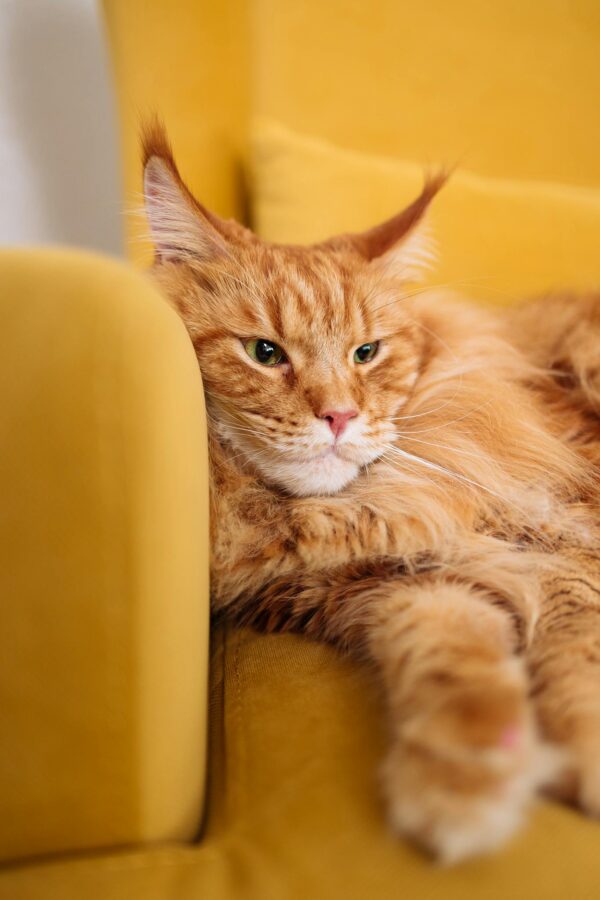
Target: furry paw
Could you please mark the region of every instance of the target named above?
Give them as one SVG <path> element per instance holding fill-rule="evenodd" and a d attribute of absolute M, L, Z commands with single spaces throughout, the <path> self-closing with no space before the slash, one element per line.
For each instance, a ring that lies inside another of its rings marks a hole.
<path fill-rule="evenodd" d="M 512 661 L 492 668 L 474 683 L 455 687 L 432 709 L 418 713 L 398 726 L 395 741 L 385 764 L 383 773 L 392 824 L 398 832 L 410 838 L 442 862 L 449 864 L 497 849 L 516 831 L 538 786 L 549 777 L 554 767 L 553 753 L 540 746 L 526 698 L 525 680 L 520 664 Z"/>

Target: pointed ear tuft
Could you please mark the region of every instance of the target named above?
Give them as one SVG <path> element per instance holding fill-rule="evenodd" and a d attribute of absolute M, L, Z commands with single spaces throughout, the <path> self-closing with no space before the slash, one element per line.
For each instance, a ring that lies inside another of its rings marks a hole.
<path fill-rule="evenodd" d="M 432 267 L 436 259 L 435 243 L 424 222 L 426 214 L 431 202 L 447 181 L 450 173 L 445 171 L 441 171 L 431 176 L 427 177 L 422 191 L 415 201 L 395 216 L 363 233 L 345 236 L 352 248 L 375 267 L 394 277 L 400 277 L 406 280 L 417 280 L 423 275 L 423 271 Z"/>
<path fill-rule="evenodd" d="M 157 119 L 146 125 L 142 133 L 142 145 L 144 169 L 144 198 L 146 214 L 156 254 L 157 261 L 178 260 L 193 258 L 206 260 L 229 253 L 226 237 L 216 227 L 218 219 L 202 207 L 195 199 L 180 176 L 164 126 Z"/>
<path fill-rule="evenodd" d="M 142 124 L 140 134 L 143 168 L 145 168 L 150 158 L 154 156 L 169 160 L 173 167 L 175 168 L 174 158 L 172 148 L 164 124 L 156 115 Z"/>

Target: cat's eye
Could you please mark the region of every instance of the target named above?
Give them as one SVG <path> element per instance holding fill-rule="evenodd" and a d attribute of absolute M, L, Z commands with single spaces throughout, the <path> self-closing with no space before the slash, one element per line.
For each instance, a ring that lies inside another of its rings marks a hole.
<path fill-rule="evenodd" d="M 374 358 L 378 351 L 379 345 L 379 341 L 376 341 L 363 344 L 355 350 L 353 358 L 355 363 L 363 364 L 369 362 Z"/>
<path fill-rule="evenodd" d="M 281 347 L 270 340 L 262 339 L 251 339 L 244 342 L 244 347 L 249 356 L 255 361 L 264 366 L 275 366 L 287 361 L 286 357 Z"/>

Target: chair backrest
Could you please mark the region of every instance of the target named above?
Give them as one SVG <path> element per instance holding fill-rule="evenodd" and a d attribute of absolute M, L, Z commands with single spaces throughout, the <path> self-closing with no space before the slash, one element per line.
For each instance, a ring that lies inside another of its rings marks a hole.
<path fill-rule="evenodd" d="M 425 0 L 411 4 L 390 0 L 189 0 L 104 0 L 119 95 L 128 204 L 140 189 L 139 126 L 142 119 L 157 112 L 166 122 L 184 176 L 202 200 L 221 214 L 244 218 L 243 159 L 248 122 L 253 115 L 269 116 L 295 128 L 355 149 L 394 155 L 420 162 L 458 162 L 481 174 L 544 180 L 584 186 L 600 184 L 600 117 L 596 114 L 600 92 L 600 6 L 596 0 L 507 0 L 499 5 L 470 0 Z"/>

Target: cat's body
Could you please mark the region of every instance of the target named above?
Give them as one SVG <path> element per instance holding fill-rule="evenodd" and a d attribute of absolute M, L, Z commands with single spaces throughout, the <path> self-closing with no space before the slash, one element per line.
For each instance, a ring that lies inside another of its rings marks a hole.
<path fill-rule="evenodd" d="M 596 416 L 596 360 L 600 343 L 600 298 L 556 298 L 508 315 L 482 310 L 434 291 L 412 291 L 406 283 L 422 251 L 413 232 L 440 183 L 430 183 L 409 210 L 372 231 L 305 248 L 268 246 L 234 223 L 224 223 L 198 205 L 180 181 L 163 135 L 155 131 L 146 141 L 146 201 L 157 252 L 155 278 L 184 319 L 197 352 L 206 390 L 212 477 L 212 589 L 215 612 L 270 630 L 296 630 L 367 656 L 377 664 L 385 688 L 391 728 L 391 748 L 383 770 L 393 824 L 445 859 L 453 860 L 494 847 L 515 829 L 533 792 L 546 781 L 593 814 L 600 813 L 600 570 L 597 464 L 600 460 L 600 421 Z M 566 748 L 560 759 L 543 741 Z"/>

